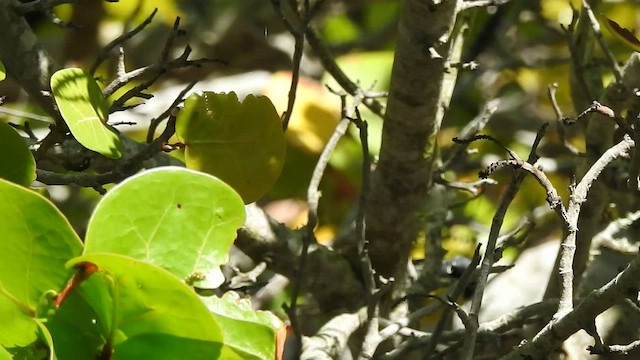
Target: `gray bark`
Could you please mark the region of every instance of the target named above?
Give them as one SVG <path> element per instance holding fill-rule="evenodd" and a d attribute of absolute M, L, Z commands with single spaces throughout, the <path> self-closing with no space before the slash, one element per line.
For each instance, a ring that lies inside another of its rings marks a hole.
<path fill-rule="evenodd" d="M 451 53 L 454 49 L 452 33 L 455 25 L 459 2 L 454 0 L 440 2 L 409 0 L 404 3 L 398 28 L 397 44 L 385 117 L 379 161 L 374 175 L 367 215 L 367 236 L 371 244 L 371 256 L 374 267 L 378 273 L 386 277 L 401 276 L 409 257 L 410 250 L 419 230 L 418 214 L 430 189 L 433 170 L 436 159 L 436 137 L 440 127 L 445 108 L 449 102 L 456 72 L 448 67 L 448 61 L 458 59 Z"/>

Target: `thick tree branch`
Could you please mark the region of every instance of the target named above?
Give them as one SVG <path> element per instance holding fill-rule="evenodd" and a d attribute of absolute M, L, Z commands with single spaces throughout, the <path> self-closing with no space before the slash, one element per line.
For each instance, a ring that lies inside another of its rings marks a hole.
<path fill-rule="evenodd" d="M 235 244 L 246 254 L 256 261 L 266 261 L 270 269 L 292 279 L 296 278 L 299 268 L 297 258 L 301 251 L 303 233 L 299 231 L 293 231 L 285 226 L 272 220 L 256 205 L 246 205 L 247 220 L 239 232 Z M 341 255 L 319 244 L 312 244 L 309 248 L 306 263 L 306 273 L 310 274 L 306 279 L 305 287 L 314 297 L 322 310 L 334 310 L 341 309 L 354 310 L 363 305 L 365 296 L 365 292 L 362 283 L 355 275 L 349 262 Z"/>
<path fill-rule="evenodd" d="M 373 178 L 371 195 L 367 211 L 367 236 L 371 243 L 370 255 L 376 271 L 386 277 L 401 276 L 407 263 L 409 251 L 418 231 L 417 214 L 431 185 L 433 166 L 436 156 L 436 138 L 446 106 L 449 102 L 457 70 L 447 67 L 447 63 L 459 62 L 459 46 L 453 47 L 454 40 L 458 34 L 453 35 L 459 1 L 443 1 L 436 5 L 416 0 L 409 0 L 404 3 L 398 27 L 398 36 L 382 138 L 382 143 L 378 165 Z"/>

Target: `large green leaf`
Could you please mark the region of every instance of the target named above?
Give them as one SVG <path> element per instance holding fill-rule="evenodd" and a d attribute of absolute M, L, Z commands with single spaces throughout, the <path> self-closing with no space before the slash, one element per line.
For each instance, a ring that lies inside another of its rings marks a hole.
<path fill-rule="evenodd" d="M 69 68 L 56 71 L 51 78 L 51 86 L 54 97 L 60 111 L 72 134 L 81 144 L 87 148 L 112 158 L 120 158 L 122 154 L 119 134 L 105 124 L 108 118 L 107 103 L 100 88 L 92 76 L 81 69 L 75 68 Z"/>
<path fill-rule="evenodd" d="M 48 360 L 56 360 L 57 358 L 56 353 L 54 349 L 53 339 L 49 330 L 41 319 L 36 319 L 37 324 L 39 332 L 39 336 L 44 342 L 47 346 L 49 350 Z"/>
<path fill-rule="evenodd" d="M 155 266 L 129 257 L 113 254 L 88 254 L 72 260 L 69 265 L 88 263 L 97 265 L 97 272 L 78 288 L 77 292 L 102 315 L 97 316 L 99 323 L 101 319 L 103 326 L 96 326 L 96 329 L 113 351 L 113 359 L 172 359 L 185 357 L 200 359 L 215 359 L 219 355 L 223 340 L 221 329 L 206 307 L 192 289 L 167 271 Z M 88 286 L 91 280 L 100 282 L 102 287 Z M 74 304 L 63 302 L 61 309 Z M 104 287 L 110 290 L 104 292 Z"/>
<path fill-rule="evenodd" d="M 12 302 L 2 290 L 3 294 L 0 295 L 0 319 L 2 319 L 2 324 L 0 327 L 0 345 L 4 346 L 8 348 L 26 346 L 36 340 L 37 336 L 37 325 L 32 315 L 23 308 L 17 303 Z"/>
<path fill-rule="evenodd" d="M 28 186 L 36 179 L 35 166 L 35 161 L 23 138 L 12 128 L 6 123 L 0 122 L 0 154 L 10 154 L 10 156 L 0 156 L 0 177 L 21 185 Z"/>
<path fill-rule="evenodd" d="M 0 345 L 7 347 L 29 343 L 35 339 L 36 322 L 28 323 L 27 317 L 35 317 L 39 299 L 48 290 L 58 290 L 62 288 L 69 274 L 64 265 L 68 260 L 80 254 L 82 247 L 81 242 L 66 219 L 53 204 L 40 195 L 19 185 L 0 179 L 0 233 L 2 237 L 0 244 L 0 312 L 3 324 L 0 328 Z M 6 320 L 13 324 L 9 329 L 3 328 Z"/>
<path fill-rule="evenodd" d="M 11 354 L 2 346 L 0 346 L 0 360 L 11 360 L 12 358 Z"/>
<path fill-rule="evenodd" d="M 192 278 L 196 274 L 206 275 L 209 282 L 206 287 L 217 287 L 216 279 L 222 279 L 219 266 L 227 262 L 227 253 L 236 235 L 236 231 L 244 222 L 245 214 L 242 200 L 234 190 L 222 181 L 210 175 L 179 167 L 164 167 L 146 171 L 128 179 L 111 190 L 98 204 L 88 226 L 84 253 L 109 252 L 130 256 L 163 267 L 182 279 Z"/>
<path fill-rule="evenodd" d="M 270 312 L 253 310 L 248 300 L 240 299 L 236 293 L 228 292 L 221 299 L 215 296 L 203 298 L 207 306 L 224 331 L 225 346 L 229 347 L 240 355 L 242 359 L 275 359 L 276 343 L 276 330 L 283 326 L 282 322 Z"/>
<path fill-rule="evenodd" d="M 240 103 L 235 93 L 223 94 L 205 92 L 201 94 L 193 94 L 186 100 L 184 108 L 179 114 L 176 125 L 176 133 L 182 142 L 186 143 L 185 158 L 187 167 L 208 173 L 218 177 L 233 187 L 242 197 L 245 203 L 253 202 L 261 197 L 274 183 L 280 174 L 285 156 L 285 141 L 280 118 L 270 100 L 266 97 L 249 95 Z"/>
<path fill-rule="evenodd" d="M 53 315 L 48 317 L 45 324 L 53 339 L 53 350 L 60 359 L 96 359 L 98 354 L 102 349 L 110 333 L 113 304 L 110 294 L 110 290 L 98 276 L 93 276 L 85 280 L 80 287 L 73 290 L 66 296 L 60 307 Z"/>

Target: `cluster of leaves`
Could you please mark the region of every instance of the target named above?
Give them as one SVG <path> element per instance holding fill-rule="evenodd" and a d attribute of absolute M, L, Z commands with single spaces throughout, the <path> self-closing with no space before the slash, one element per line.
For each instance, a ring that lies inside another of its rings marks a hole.
<path fill-rule="evenodd" d="M 222 297 L 201 297 L 194 289 L 216 289 L 224 279 L 219 267 L 228 261 L 228 250 L 245 218 L 244 204 L 261 196 L 279 175 L 284 157 L 284 139 L 277 114 L 267 97 L 249 97 L 241 104 L 235 94 L 204 93 L 190 96 L 178 119 L 177 132 L 185 149 L 188 168 L 168 167 L 145 171 L 122 182 L 101 199 L 90 219 L 85 237 L 82 242 L 61 212 L 46 198 L 29 187 L 35 178 L 35 161 L 24 141 L 8 124 L 0 123 L 1 151 L 13 155 L 0 160 L 0 213 L 5 214 L 0 229 L 5 240 L 0 246 L 0 307 L 4 325 L 0 329 L 0 358 L 8 359 L 31 351 L 33 358 L 44 358 L 36 351 L 46 342 L 48 358 L 176 358 L 188 353 L 191 358 L 260 359 L 275 358 L 276 331 L 283 326 L 275 316 L 267 312 L 255 312 L 247 302 L 230 293 Z M 52 76 L 51 87 L 60 112 L 74 137 L 85 147 L 112 158 L 122 157 L 120 134 L 106 124 L 108 104 L 95 80 L 82 69 L 62 69 Z"/>

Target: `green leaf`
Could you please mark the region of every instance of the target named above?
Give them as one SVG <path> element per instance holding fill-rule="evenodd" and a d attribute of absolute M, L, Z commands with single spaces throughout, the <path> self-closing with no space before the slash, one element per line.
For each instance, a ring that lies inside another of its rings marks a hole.
<path fill-rule="evenodd" d="M 225 345 L 233 349 L 236 353 L 241 354 L 241 359 L 274 359 L 276 348 L 276 330 L 283 326 L 282 322 L 270 312 L 253 310 L 248 300 L 242 299 L 234 292 L 228 292 L 221 298 L 213 296 L 202 298 L 216 320 L 224 330 Z"/>
<path fill-rule="evenodd" d="M 9 156 L 0 156 L 0 177 L 21 185 L 28 186 L 36 179 L 35 166 L 35 161 L 25 141 L 12 127 L 5 123 L 0 122 L 0 153 L 5 154 L 12 154 Z"/>
<path fill-rule="evenodd" d="M 206 307 L 192 289 L 164 269 L 124 256 L 112 254 L 90 254 L 69 261 L 69 266 L 85 263 L 97 265 L 98 271 L 88 279 L 97 279 L 109 292 L 84 283 L 79 288 L 80 295 L 101 312 L 112 320 L 103 322 L 106 331 L 101 334 L 112 349 L 114 359 L 133 359 L 137 358 L 168 359 L 182 358 L 185 354 L 193 355 L 198 359 L 215 359 L 219 355 L 223 340 L 221 329 Z M 64 302 L 61 309 L 71 304 Z M 111 295 L 109 299 L 104 299 L 106 293 Z"/>
<path fill-rule="evenodd" d="M 11 360 L 12 358 L 11 354 L 2 346 L 0 346 L 0 360 Z"/>
<path fill-rule="evenodd" d="M 37 324 L 39 332 L 39 336 L 49 348 L 49 353 L 48 360 L 56 360 L 57 358 L 54 348 L 53 339 L 50 332 L 45 325 L 42 320 L 36 319 Z"/>
<path fill-rule="evenodd" d="M 146 171 L 128 179 L 112 189 L 98 204 L 88 226 L 85 247 L 85 254 L 104 252 L 118 253 L 149 262 L 164 268 L 182 279 L 192 278 L 196 274 L 206 275 L 209 284 L 205 287 L 217 287 L 216 279 L 222 278 L 219 266 L 227 262 L 227 253 L 236 235 L 236 231 L 244 223 L 245 213 L 242 200 L 234 190 L 222 181 L 210 175 L 179 167 L 164 167 Z"/>
<path fill-rule="evenodd" d="M 120 135 L 105 124 L 108 118 L 107 101 L 103 96 L 100 88 L 92 76 L 81 69 L 75 68 L 61 69 L 51 76 L 51 86 L 55 100 L 62 116 L 74 137 L 85 147 L 111 158 L 118 158 L 122 157 Z"/>
<path fill-rule="evenodd" d="M 113 303 L 110 291 L 99 276 L 91 276 L 67 296 L 58 310 L 51 316 L 47 318 L 46 325 L 53 338 L 53 342 L 56 355 L 61 359 L 97 359 L 96 355 L 101 352 L 104 345 L 109 337 L 113 315 Z"/>
<path fill-rule="evenodd" d="M 4 80 L 6 77 L 6 70 L 2 62 L 0 62 L 0 81 Z"/>
<path fill-rule="evenodd" d="M 23 347 L 29 345 L 37 339 L 37 325 L 33 317 L 18 304 L 12 302 L 6 294 L 0 294 L 0 319 L 2 319 L 2 326 L 0 326 L 0 345 L 8 348 L 17 347 Z"/>
<path fill-rule="evenodd" d="M 0 224 L 0 233 L 2 237 L 0 244 L 0 313 L 5 324 L 5 319 L 14 323 L 9 330 L 0 325 L 0 345 L 7 347 L 14 345 L 23 345 L 34 340 L 35 322 L 28 323 L 27 317 L 34 317 L 40 296 L 48 290 L 58 290 L 63 287 L 69 274 L 63 265 L 70 259 L 80 254 L 82 247 L 81 242 L 66 219 L 52 203 L 40 195 L 19 185 L 0 179 L 0 213 L 2 217 Z"/>
<path fill-rule="evenodd" d="M 184 109 L 180 111 L 176 125 L 176 133 L 180 140 L 186 144 L 185 159 L 187 167 L 214 175 L 232 186 L 242 197 L 245 203 L 253 202 L 265 194 L 279 177 L 285 157 L 285 141 L 280 118 L 270 100 L 266 97 L 249 95 L 240 103 L 235 93 L 223 94 L 205 92 L 201 94 L 193 94 L 186 100 Z"/>

